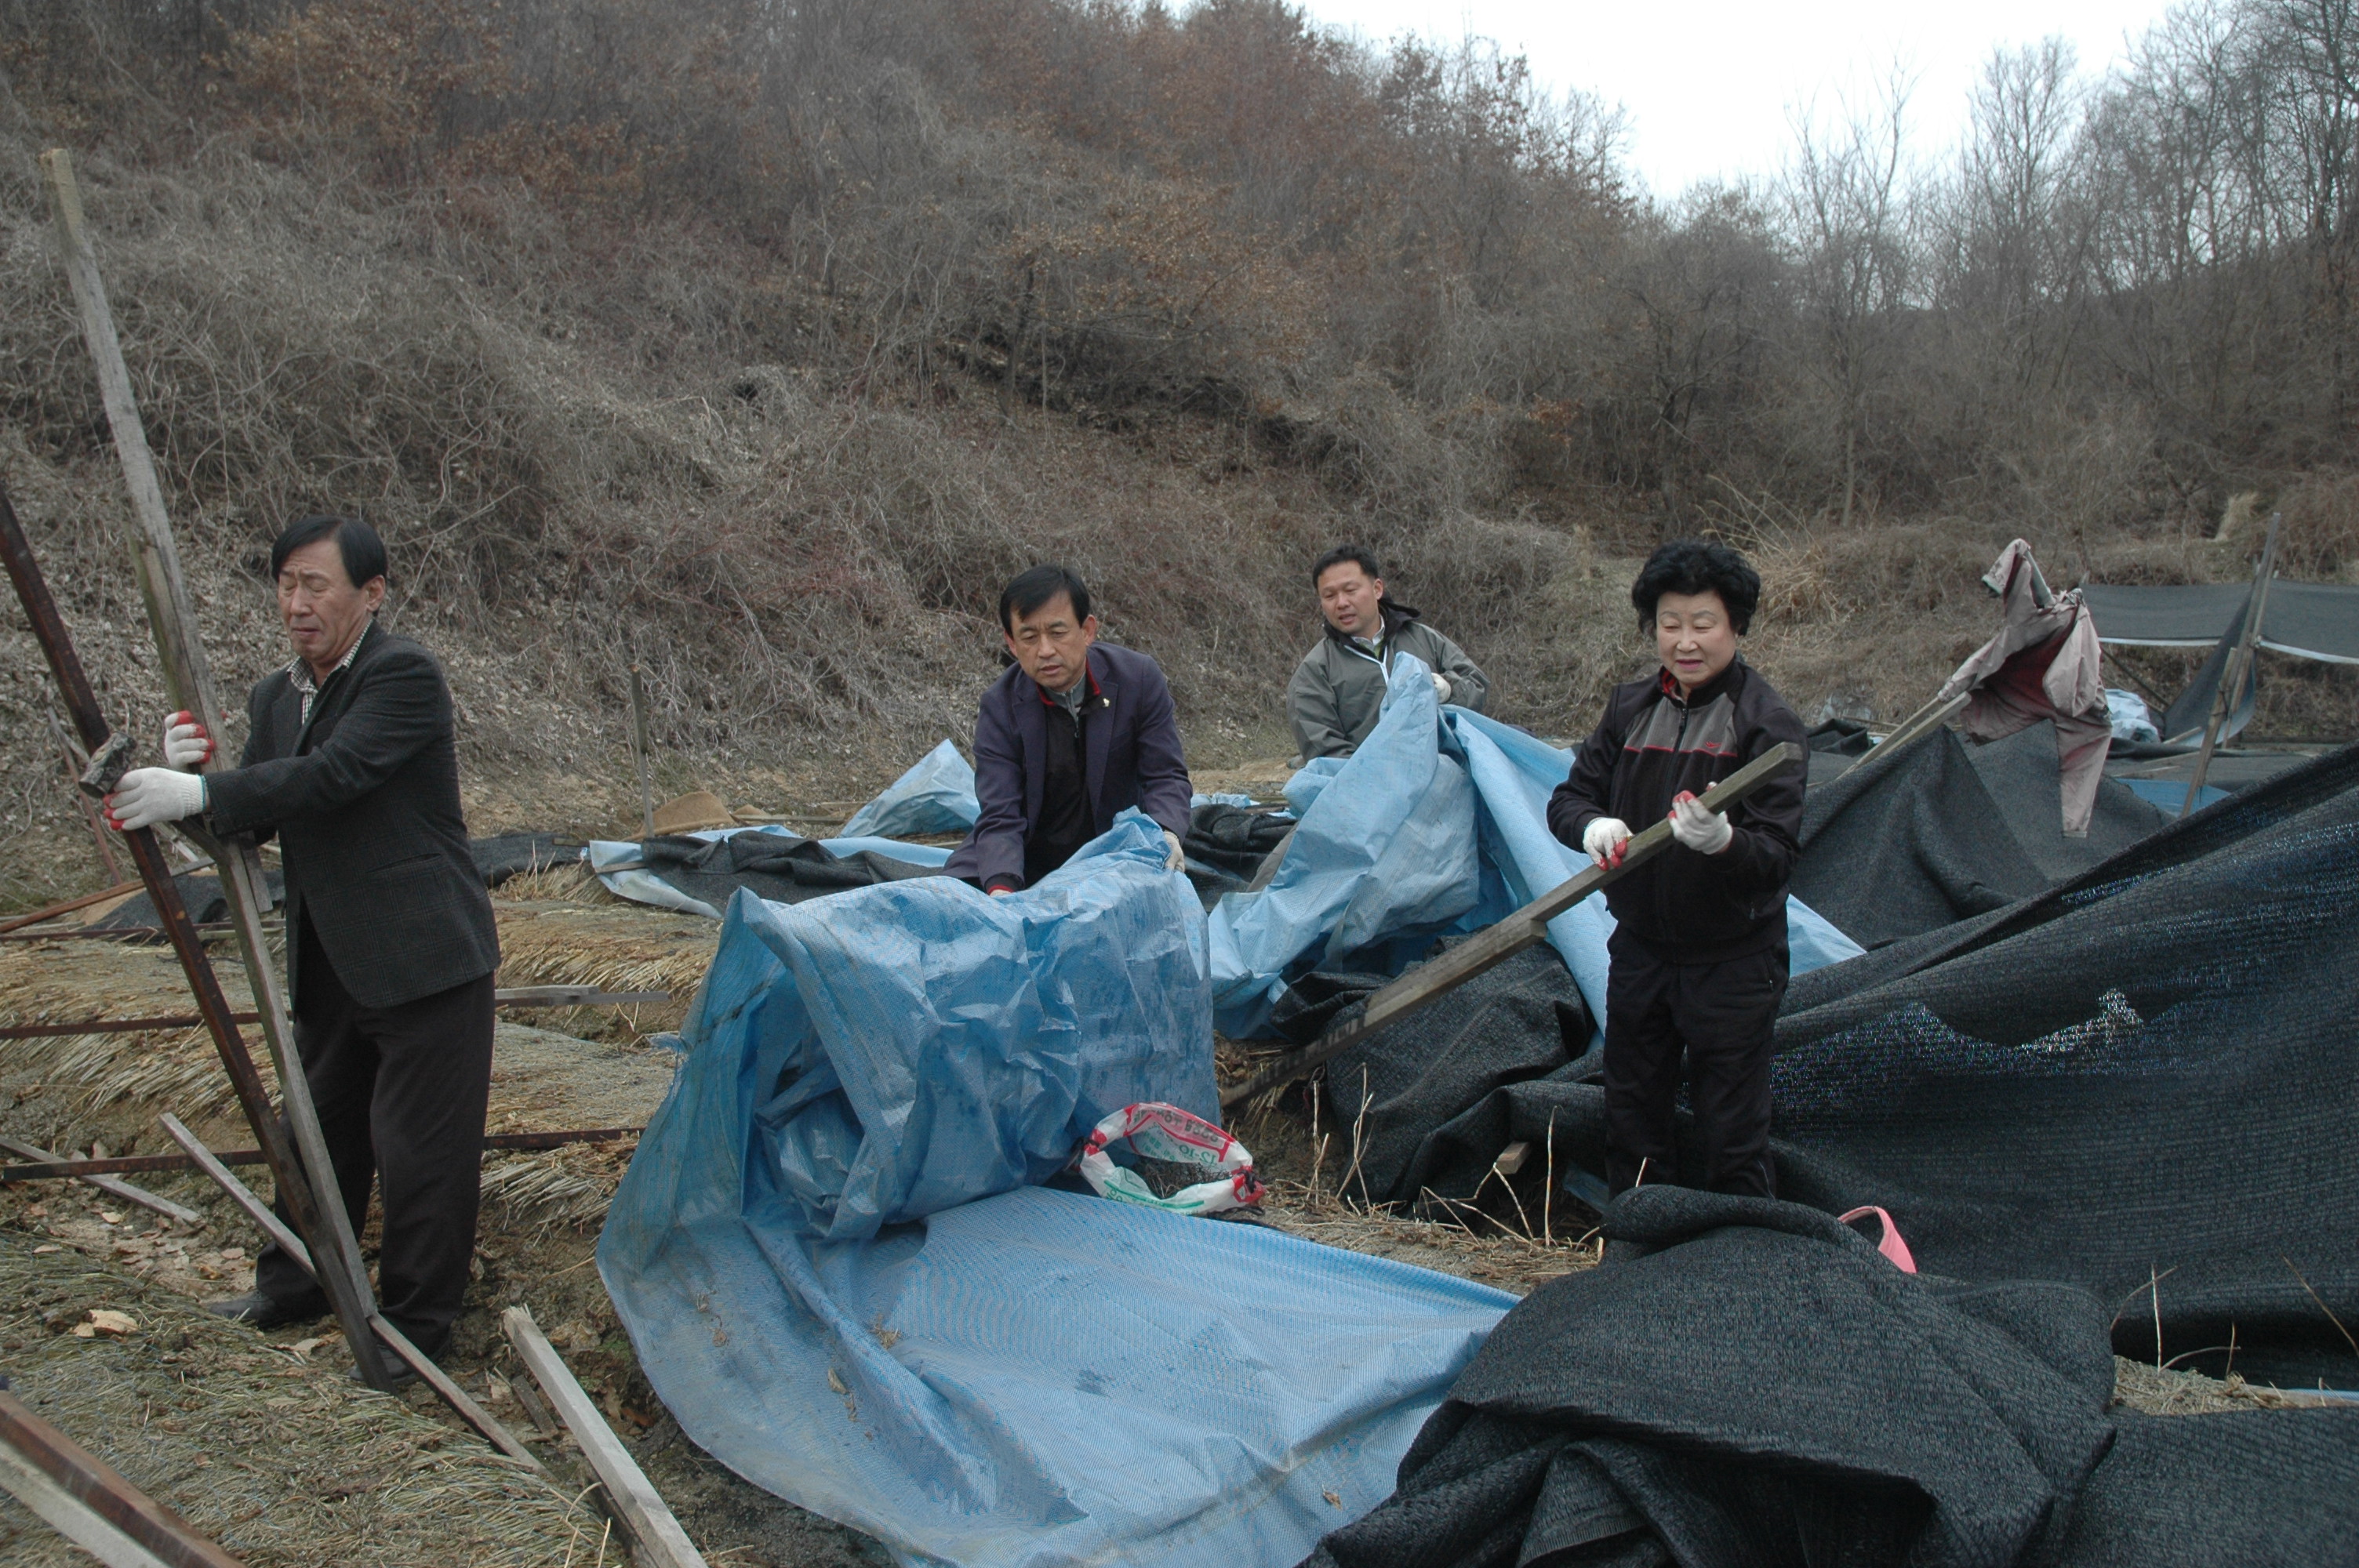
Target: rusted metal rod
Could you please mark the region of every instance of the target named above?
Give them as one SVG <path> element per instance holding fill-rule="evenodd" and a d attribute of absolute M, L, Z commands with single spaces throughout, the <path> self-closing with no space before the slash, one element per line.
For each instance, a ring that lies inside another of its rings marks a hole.
<path fill-rule="evenodd" d="M 185 1154 L 156 1154 L 54 1161 L 0 1166 L 0 1183 L 185 1170 L 196 1167 L 192 1157 Z M 639 1136 L 643 1128 L 604 1128 L 553 1131 L 486 1134 L 482 1142 L 485 1151 L 537 1151 L 586 1142 L 609 1141 Z M 213 1157 L 225 1165 L 236 1166 L 266 1163 L 263 1152 L 248 1149 L 216 1152 Z"/>

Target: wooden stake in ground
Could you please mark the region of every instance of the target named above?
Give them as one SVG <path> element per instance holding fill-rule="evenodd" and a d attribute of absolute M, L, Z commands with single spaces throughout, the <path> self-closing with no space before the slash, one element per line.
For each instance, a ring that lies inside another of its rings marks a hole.
<path fill-rule="evenodd" d="M 1307 1045 L 1287 1053 L 1241 1084 L 1221 1093 L 1223 1108 L 1300 1077 L 1334 1056 L 1523 950 L 1546 939 L 1548 922 L 1662 850 L 1672 841 L 1669 823 L 1664 820 L 1632 837 L 1617 867 L 1592 866 L 1492 926 L 1393 981 L 1370 996 L 1361 1014 Z M 1707 810 L 1724 812 L 1782 768 L 1805 762 L 1801 747 L 1781 742 L 1712 787 L 1700 800 Z"/>
<path fill-rule="evenodd" d="M 502 1326 L 514 1349 L 567 1427 L 572 1432 L 605 1493 L 611 1514 L 627 1533 L 638 1568 L 707 1568 L 703 1559 L 663 1500 L 540 1330 L 527 1307 L 513 1306 L 502 1313 Z"/>
<path fill-rule="evenodd" d="M 2236 706 L 2252 665 L 2255 644 L 2260 637 L 2273 576 L 2282 514 L 2273 512 L 2238 641 L 2230 658 L 2219 695 L 2214 700 L 2180 814 L 2182 817 L 2195 810 L 2223 728 Z"/>
<path fill-rule="evenodd" d="M 87 1452 L 0 1387 L 0 1483 L 40 1517 L 110 1568 L 243 1568 L 239 1562 L 201 1535 L 175 1512 L 144 1495 L 115 1471 Z"/>
<path fill-rule="evenodd" d="M 66 151 L 53 148 L 41 156 L 66 268 L 132 503 L 124 516 L 131 555 L 165 677 L 167 695 L 177 708 L 198 715 L 213 733 L 222 733 L 223 719 L 158 480 L 101 278 L 84 231 L 80 194 Z M 212 855 L 279 1082 L 285 1110 L 318 1202 L 305 1205 L 280 1187 L 328 1264 L 322 1282 L 366 1381 L 383 1390 L 392 1386 L 366 1326 L 375 1303 L 364 1264 L 343 1205 L 290 1030 L 285 989 L 261 924 L 271 904 L 259 857 L 250 841 L 208 842 L 210 836 L 191 833 Z M 217 752 L 206 771 L 228 765 Z M 256 1129 L 266 1149 L 270 1136 Z"/>

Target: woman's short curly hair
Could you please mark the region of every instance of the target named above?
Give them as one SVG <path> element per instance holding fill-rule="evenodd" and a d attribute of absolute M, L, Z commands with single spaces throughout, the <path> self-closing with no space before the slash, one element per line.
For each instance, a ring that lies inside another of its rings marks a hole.
<path fill-rule="evenodd" d="M 1720 595 L 1735 633 L 1745 633 L 1759 602 L 1762 585 L 1759 575 L 1739 552 L 1723 544 L 1698 539 L 1685 539 L 1665 543 L 1650 555 L 1632 586 L 1631 596 L 1642 631 L 1652 630 L 1659 600 L 1667 593 L 1691 595 L 1711 591 Z"/>

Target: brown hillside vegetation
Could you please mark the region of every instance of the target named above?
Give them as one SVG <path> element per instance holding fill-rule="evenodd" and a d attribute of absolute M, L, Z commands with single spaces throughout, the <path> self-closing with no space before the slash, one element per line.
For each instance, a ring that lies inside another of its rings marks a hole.
<path fill-rule="evenodd" d="M 1502 717 L 1563 736 L 1642 658 L 1621 593 L 1637 555 L 1660 536 L 1710 530 L 1758 553 L 1772 590 L 1753 651 L 1805 714 L 1829 697 L 1904 713 L 1987 628 L 1978 572 L 2019 532 L 2061 580 L 2225 581 L 2250 572 L 2254 518 L 2284 505 L 2290 576 L 2359 578 L 2359 497 L 2350 441 L 2359 387 L 2359 152 L 2342 44 L 2351 8 L 2242 0 L 2163 23 L 2118 77 L 2089 82 L 2054 49 L 1994 59 L 1956 159 L 1913 170 L 1875 116 L 1809 134 L 1779 179 L 1663 199 L 1630 188 L 1604 106 L 1551 98 L 1488 45 L 1349 44 L 1269 0 L 1213 0 L 1183 10 L 1070 0 L 120 0 L 0 5 L 0 463 L 112 709 L 145 731 L 159 706 L 152 657 L 111 534 L 121 486 L 53 248 L 33 155 L 73 149 L 141 401 L 226 690 L 283 658 L 257 562 L 277 526 L 309 508 L 361 511 L 393 546 L 396 619 L 450 661 L 478 825 L 618 828 L 634 815 L 621 708 L 629 658 L 651 669 L 669 787 L 708 783 L 739 804 L 858 799 L 971 716 L 995 664 L 990 607 L 1006 575 L 1038 558 L 1070 560 L 1097 588 L 1109 631 L 1170 670 L 1194 758 L 1211 765 L 1285 752 L 1277 694 L 1316 622 L 1301 573 L 1316 549 L 1351 536 L 1498 678 Z M 96 883 L 49 747 L 38 665 L 15 616 L 0 617 L 1 903 Z M 2354 718 L 2351 673 L 2270 663 L 2264 730 L 2347 735 Z"/>

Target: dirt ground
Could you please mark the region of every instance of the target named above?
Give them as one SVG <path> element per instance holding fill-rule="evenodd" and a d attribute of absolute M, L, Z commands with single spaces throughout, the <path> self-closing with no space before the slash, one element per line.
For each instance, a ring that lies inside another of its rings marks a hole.
<path fill-rule="evenodd" d="M 199 1303 L 249 1290 L 261 1237 L 226 1198 L 194 1173 L 136 1178 L 150 1191 L 201 1212 L 201 1224 L 177 1223 L 82 1184 L 42 1183 L 0 1187 L 0 1368 L 45 1416 L 256 1568 L 322 1563 L 584 1565 L 620 1561 L 571 1441 L 539 1433 L 511 1385 L 524 1377 L 495 1325 L 501 1308 L 527 1305 L 716 1568 L 834 1568 L 887 1561 L 877 1543 L 745 1484 L 688 1442 L 642 1377 L 592 1261 L 597 1227 L 631 1154 L 630 1141 L 488 1157 L 475 1282 L 445 1367 L 552 1464 L 555 1486 L 497 1454 L 421 1387 L 392 1399 L 360 1389 L 332 1322 L 261 1334 L 209 1317 Z M 649 1040 L 679 1023 L 718 939 L 714 922 L 620 903 L 582 875 L 564 871 L 510 882 L 496 897 L 507 985 L 571 982 L 671 992 L 664 1006 L 503 1012 L 489 1119 L 494 1130 L 641 1125 L 668 1086 L 675 1059 Z M 1517 1293 L 1595 1262 L 1594 1215 L 1529 1171 L 1496 1185 L 1465 1224 L 1437 1224 L 1363 1209 L 1337 1191 L 1350 1161 L 1347 1128 L 1315 1134 L 1298 1113 L 1270 1109 L 1237 1126 L 1270 1187 L 1269 1223 L 1305 1238 L 1461 1275 Z M 173 1109 L 218 1148 L 251 1143 L 202 1034 L 180 1031 L 0 1042 L 0 1130 L 52 1150 L 115 1153 L 168 1149 L 154 1118 Z M 0 1024 L 164 1015 L 188 1011 L 178 969 L 165 950 L 88 939 L 0 944 Z M 2285 1401 L 2269 1391 L 2124 1363 L 2120 1398 L 2160 1413 Z M 13 1501 L 0 1499 L 0 1561 L 39 1568 L 86 1561 Z M 1281 761 L 1198 782 L 1273 797 L 1286 773 Z M 215 966 L 239 1006 L 245 989 L 233 952 L 217 944 Z M 97 1326 L 95 1309 L 124 1313 L 135 1326 L 119 1334 Z"/>

